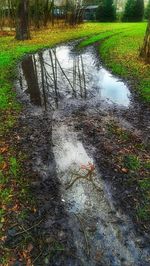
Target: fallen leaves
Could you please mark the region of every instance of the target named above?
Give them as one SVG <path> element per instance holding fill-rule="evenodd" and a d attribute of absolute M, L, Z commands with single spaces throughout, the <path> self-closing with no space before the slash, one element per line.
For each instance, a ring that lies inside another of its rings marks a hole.
<path fill-rule="evenodd" d="M 128 173 L 130 171 L 126 168 L 122 168 L 121 171 L 124 173 Z"/>
<path fill-rule="evenodd" d="M 8 165 L 4 160 L 0 165 L 0 170 L 4 170 L 8 169 Z"/>
<path fill-rule="evenodd" d="M 91 170 L 89 171 L 94 171 L 95 169 L 95 167 L 93 163 L 89 162 L 88 163 L 87 165 L 81 165 L 81 169 L 83 169 L 88 171 Z"/>
<path fill-rule="evenodd" d="M 8 151 L 8 146 L 3 146 L 5 147 L 0 147 L 0 154 L 2 154 Z"/>
<path fill-rule="evenodd" d="M 27 249 L 27 250 L 30 254 L 33 249 L 33 247 L 32 243 L 29 243 Z"/>

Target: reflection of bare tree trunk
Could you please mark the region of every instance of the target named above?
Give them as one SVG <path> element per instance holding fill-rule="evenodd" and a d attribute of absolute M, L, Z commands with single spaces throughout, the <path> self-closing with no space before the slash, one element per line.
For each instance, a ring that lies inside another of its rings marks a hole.
<path fill-rule="evenodd" d="M 49 53 L 51 62 L 53 76 L 54 88 L 56 97 L 55 101 L 56 99 L 57 106 L 58 104 L 58 95 L 57 80 L 57 76 L 55 72 L 56 68 L 55 70 L 52 54 L 52 52 L 50 49 Z M 55 65 L 56 63 L 56 55 L 55 57 Z"/>
<path fill-rule="evenodd" d="M 59 60 L 58 59 L 56 55 L 56 60 L 60 69 L 62 72 L 62 73 L 68 82 L 72 89 L 73 90 L 74 90 L 73 86 L 70 81 L 69 78 L 68 78 L 60 64 Z"/>
<path fill-rule="evenodd" d="M 79 80 L 80 92 L 80 96 L 83 97 L 82 88 L 82 78 L 80 68 L 80 57 L 78 57 L 78 72 Z"/>
<path fill-rule="evenodd" d="M 37 81 L 38 79 L 38 75 L 37 71 L 36 62 L 35 55 L 33 55 L 32 58 L 33 58 L 33 62 L 35 74 Z"/>
<path fill-rule="evenodd" d="M 76 58 L 74 58 L 73 61 L 73 93 L 76 98 Z"/>
<path fill-rule="evenodd" d="M 83 81 L 84 93 L 85 99 L 87 96 L 86 83 L 85 72 L 84 71 L 84 67 L 82 55 L 81 56 L 81 63 L 82 69 Z"/>
<path fill-rule="evenodd" d="M 44 74 L 44 62 L 43 58 L 42 53 L 39 53 L 39 57 L 41 69 L 41 76 L 42 84 L 43 96 L 44 102 L 45 110 L 47 110 L 47 101 L 45 89 L 45 85 Z"/>
<path fill-rule="evenodd" d="M 55 71 L 56 81 L 57 79 L 57 63 L 56 52 L 56 48 L 54 49 L 55 63 Z"/>
<path fill-rule="evenodd" d="M 22 80 L 21 69 L 20 70 L 19 82 L 21 90 L 23 90 L 23 84 Z"/>
<path fill-rule="evenodd" d="M 36 74 L 34 68 L 33 61 L 31 56 L 28 56 L 23 60 L 22 65 L 23 73 L 25 77 L 27 83 L 28 89 L 30 96 L 31 102 L 35 104 L 36 105 L 41 106 L 41 102 L 40 91 Z"/>

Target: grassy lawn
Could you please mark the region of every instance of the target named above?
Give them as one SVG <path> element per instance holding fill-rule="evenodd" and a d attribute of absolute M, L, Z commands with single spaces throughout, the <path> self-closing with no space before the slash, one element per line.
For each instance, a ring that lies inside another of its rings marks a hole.
<path fill-rule="evenodd" d="M 0 238 L 2 242 L 1 246 L 3 254 L 0 264 L 5 265 L 11 265 L 9 259 L 9 258 L 13 259 L 13 255 L 11 255 L 10 249 L 3 248 L 3 243 L 6 237 L 6 233 L 10 227 L 17 222 L 16 219 L 24 219 L 26 214 L 26 210 L 34 211 L 35 209 L 34 202 L 32 202 L 30 192 L 28 188 L 28 180 L 22 170 L 22 163 L 26 160 L 23 154 L 18 154 L 15 147 L 15 143 L 13 134 L 10 138 L 10 133 L 12 129 L 17 123 L 17 119 L 18 115 L 21 110 L 21 106 L 17 102 L 14 89 L 13 88 L 13 82 L 16 74 L 15 67 L 20 58 L 27 53 L 34 52 L 41 48 L 50 47 L 58 43 L 77 38 L 84 37 L 89 37 L 81 43 L 81 47 L 103 40 L 102 44 L 99 49 L 102 57 L 106 65 L 115 73 L 135 81 L 135 88 L 139 91 L 141 96 L 145 101 L 150 102 L 150 66 L 144 64 L 144 62 L 138 58 L 139 48 L 142 43 L 147 23 L 87 23 L 75 28 L 69 28 L 65 29 L 61 28 L 47 29 L 36 32 L 32 32 L 32 39 L 28 41 L 18 42 L 14 39 L 14 36 L 0 37 L 0 155 L 0 189 L 1 187 L 0 201 L 2 204 L 2 211 L 0 211 L 0 225 L 1 233 Z M 26 250 L 27 241 L 22 245 L 22 249 Z M 145 188 L 145 184 L 140 185 Z"/>

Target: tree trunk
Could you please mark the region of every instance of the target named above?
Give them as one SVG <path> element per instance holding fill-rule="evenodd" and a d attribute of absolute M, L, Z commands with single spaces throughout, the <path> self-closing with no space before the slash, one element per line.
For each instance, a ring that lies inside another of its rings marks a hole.
<path fill-rule="evenodd" d="M 149 19 L 145 35 L 144 40 L 143 46 L 140 52 L 140 56 L 143 57 L 146 63 L 150 64 L 150 19 Z"/>
<path fill-rule="evenodd" d="M 39 0 L 35 0 L 34 3 L 34 20 L 35 28 L 38 29 L 40 28 L 40 5 Z"/>
<path fill-rule="evenodd" d="M 54 0 L 52 0 L 51 7 L 51 18 L 52 26 L 54 26 Z"/>
<path fill-rule="evenodd" d="M 52 5 L 52 3 L 50 8 L 49 6 L 49 0 L 46 0 L 44 7 L 44 24 L 45 28 L 47 25 L 51 10 Z"/>
<path fill-rule="evenodd" d="M 29 0 L 18 0 L 17 8 L 16 13 L 16 39 L 19 40 L 25 40 L 30 39 L 29 26 L 28 14 Z"/>

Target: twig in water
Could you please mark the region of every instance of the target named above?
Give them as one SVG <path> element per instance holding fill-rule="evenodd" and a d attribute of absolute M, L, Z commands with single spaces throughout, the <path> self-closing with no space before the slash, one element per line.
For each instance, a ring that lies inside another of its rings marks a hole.
<path fill-rule="evenodd" d="M 84 235 L 86 245 L 87 255 L 90 256 L 90 251 L 87 237 L 86 232 L 84 228 L 83 222 L 82 221 L 79 215 L 78 215 L 74 213 L 74 214 L 79 221 Z"/>
<path fill-rule="evenodd" d="M 44 251 L 45 250 L 41 251 L 39 255 L 36 257 L 32 263 L 34 266 L 34 264 L 39 258 L 43 253 Z"/>
<path fill-rule="evenodd" d="M 79 179 L 85 179 L 89 181 L 91 181 L 91 182 L 95 188 L 99 191 L 102 191 L 102 189 L 96 185 L 93 179 L 93 177 L 95 174 L 95 168 L 93 164 L 89 163 L 88 164 L 86 167 L 85 165 L 81 166 L 83 169 L 87 171 L 88 172 L 84 175 L 83 175 L 79 173 L 80 174 L 74 174 L 78 176 L 71 182 L 69 182 L 71 183 L 67 185 L 66 190 L 73 186 L 74 183 Z"/>
<path fill-rule="evenodd" d="M 22 231 L 15 234 L 14 236 L 20 235 L 24 233 L 26 233 L 32 229 L 36 227 L 41 223 L 42 223 L 43 219 L 41 221 L 36 224 L 32 226 L 27 229 L 25 229 Z"/>

